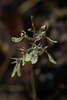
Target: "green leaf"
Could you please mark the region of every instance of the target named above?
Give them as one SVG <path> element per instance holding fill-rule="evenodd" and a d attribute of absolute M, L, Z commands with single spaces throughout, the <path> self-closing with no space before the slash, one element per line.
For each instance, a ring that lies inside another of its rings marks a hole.
<path fill-rule="evenodd" d="M 48 41 L 50 44 L 57 43 L 57 41 L 51 40 L 49 37 L 45 36 Z"/>
<path fill-rule="evenodd" d="M 58 64 L 57 63 L 48 52 L 46 52 L 48 56 L 50 62 L 54 64 Z"/>
<path fill-rule="evenodd" d="M 20 38 L 14 37 L 11 38 L 12 41 L 18 43 L 16 42 L 20 42 L 23 38 L 24 37 L 18 37 Z"/>

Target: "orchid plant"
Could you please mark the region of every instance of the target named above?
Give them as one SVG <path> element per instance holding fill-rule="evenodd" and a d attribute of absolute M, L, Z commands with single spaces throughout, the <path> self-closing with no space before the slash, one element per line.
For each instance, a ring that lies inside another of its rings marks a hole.
<path fill-rule="evenodd" d="M 48 48 L 47 44 L 44 48 L 40 42 L 37 46 L 37 41 L 40 41 L 44 36 L 50 44 L 57 43 L 57 41 L 52 40 L 48 37 L 46 36 L 46 32 L 47 26 L 46 25 L 42 26 L 39 33 L 36 33 L 34 25 L 34 20 L 33 16 L 31 16 L 32 28 L 29 28 L 28 31 L 33 33 L 33 37 L 29 37 L 26 33 L 25 31 L 21 30 L 22 31 L 19 38 L 15 37 L 12 37 L 12 41 L 16 43 L 22 41 L 25 37 L 25 39 L 30 40 L 33 42 L 29 44 L 31 44 L 31 47 L 28 49 L 27 49 L 23 47 L 24 48 L 20 48 L 18 49 L 22 51 L 20 52 L 24 55 L 20 58 L 11 58 L 15 60 L 15 61 L 11 63 L 14 64 L 15 63 L 16 64 L 13 70 L 11 77 L 14 77 L 17 72 L 17 74 L 20 78 L 21 74 L 20 64 L 22 64 L 22 66 L 25 66 L 26 62 L 29 62 L 31 70 L 31 79 L 32 83 L 33 95 L 33 100 L 36 100 L 36 95 L 34 83 L 33 69 L 32 64 L 36 64 L 38 60 L 38 56 L 42 55 L 44 52 L 46 53 L 50 62 L 54 64 L 58 64 L 56 62 L 51 55 L 52 54 L 49 54 L 47 50 Z"/>

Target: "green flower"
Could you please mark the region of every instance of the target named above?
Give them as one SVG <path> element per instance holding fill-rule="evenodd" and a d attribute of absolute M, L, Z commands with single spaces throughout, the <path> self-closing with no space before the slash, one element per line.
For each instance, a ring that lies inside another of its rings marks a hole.
<path fill-rule="evenodd" d="M 21 74 L 20 63 L 20 61 L 16 61 L 16 64 L 13 70 L 11 77 L 14 77 L 16 73 L 17 73 L 17 74 L 20 78 Z"/>
<path fill-rule="evenodd" d="M 22 36 L 18 38 L 16 37 L 12 37 L 11 40 L 16 43 L 22 41 L 20 40 L 24 40 L 23 39 L 26 35 L 25 31 L 22 30 L 22 33 L 20 35 Z"/>
<path fill-rule="evenodd" d="M 26 61 L 29 62 L 31 61 L 32 64 L 34 64 L 38 61 L 38 57 L 36 52 L 34 51 L 33 50 L 30 54 L 26 53 Z"/>

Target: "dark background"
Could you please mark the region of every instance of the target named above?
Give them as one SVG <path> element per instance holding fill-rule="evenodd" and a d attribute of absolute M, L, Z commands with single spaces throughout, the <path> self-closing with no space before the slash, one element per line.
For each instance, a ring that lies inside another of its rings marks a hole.
<path fill-rule="evenodd" d="M 22 75 L 19 79 L 17 75 L 16 74 L 14 78 L 11 78 L 11 74 L 14 67 L 15 66 L 11 64 L 11 59 L 9 58 L 22 56 L 20 52 L 16 49 L 19 47 L 29 47 L 29 44 L 27 40 L 23 40 L 22 42 L 18 43 L 12 43 L 11 38 L 13 36 L 19 37 L 21 32 L 21 30 L 25 30 L 30 37 L 33 34 L 27 31 L 30 26 L 31 28 L 31 24 L 30 17 L 32 15 L 34 16 L 35 24 L 35 28 L 37 33 L 40 30 L 41 26 L 45 24 L 48 28 L 46 32 L 47 36 L 54 40 L 57 40 L 58 42 L 57 44 L 51 45 L 44 39 L 43 38 L 40 42 L 44 45 L 42 46 L 48 45 L 49 47 L 48 52 L 49 50 L 49 52 L 57 62 L 57 65 L 51 64 L 48 59 L 47 56 L 48 55 L 42 54 L 44 55 L 40 56 L 38 62 L 34 65 L 33 66 L 34 69 L 35 83 L 37 95 L 37 100 L 67 100 L 67 0 L 0 0 L 0 100 L 32 100 L 32 92 L 30 80 L 30 73 L 29 64 L 27 63 L 25 67 L 21 67 L 22 73 Z"/>

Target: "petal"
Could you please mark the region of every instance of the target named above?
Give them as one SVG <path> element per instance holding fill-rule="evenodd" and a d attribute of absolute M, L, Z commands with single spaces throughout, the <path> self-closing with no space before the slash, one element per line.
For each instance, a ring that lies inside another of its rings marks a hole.
<path fill-rule="evenodd" d="M 24 38 L 22 37 L 16 38 L 18 37 L 16 37 L 12 37 L 12 41 L 15 42 L 19 42 Z"/>
<path fill-rule="evenodd" d="M 27 56 L 23 55 L 22 66 L 24 66 L 25 65 L 26 57 Z"/>
<path fill-rule="evenodd" d="M 32 58 L 31 61 L 32 64 L 34 64 L 38 61 L 38 57 L 36 53 Z"/>
<path fill-rule="evenodd" d="M 57 43 L 57 41 L 55 41 L 46 36 L 45 36 L 48 41 L 50 44 Z"/>
<path fill-rule="evenodd" d="M 26 60 L 28 63 L 31 59 L 31 52 L 30 54 L 26 53 Z"/>
<path fill-rule="evenodd" d="M 18 63 L 17 70 L 17 74 L 20 78 L 21 74 L 20 63 Z"/>
<path fill-rule="evenodd" d="M 54 64 L 58 64 L 57 63 L 48 52 L 47 54 L 50 62 Z"/>
<path fill-rule="evenodd" d="M 11 77 L 14 77 L 17 71 L 17 66 L 15 64 L 15 66 L 12 73 Z"/>

